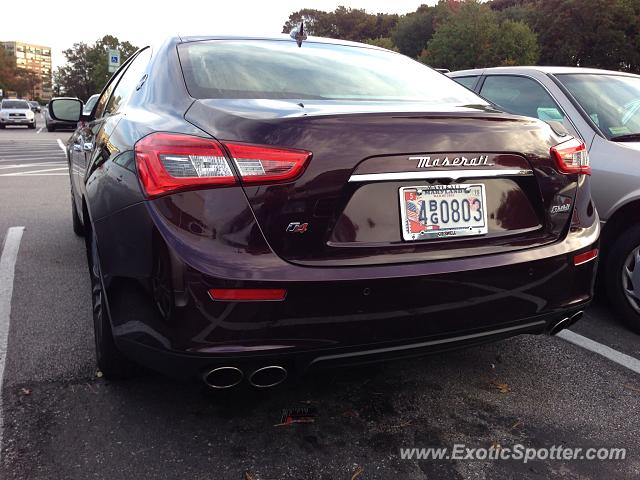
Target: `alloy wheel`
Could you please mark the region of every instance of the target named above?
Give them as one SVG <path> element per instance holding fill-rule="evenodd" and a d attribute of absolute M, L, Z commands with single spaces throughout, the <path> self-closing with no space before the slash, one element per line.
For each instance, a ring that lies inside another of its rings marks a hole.
<path fill-rule="evenodd" d="M 623 291 L 629 303 L 636 312 L 640 313 L 640 246 L 638 246 L 628 254 L 623 267 L 622 278 Z"/>

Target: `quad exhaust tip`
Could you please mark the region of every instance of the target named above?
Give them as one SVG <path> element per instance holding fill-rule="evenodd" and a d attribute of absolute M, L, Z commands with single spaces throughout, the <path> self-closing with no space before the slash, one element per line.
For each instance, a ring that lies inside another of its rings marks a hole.
<path fill-rule="evenodd" d="M 580 319 L 583 315 L 584 311 L 578 311 L 570 316 L 562 319 L 550 327 L 548 331 L 548 335 L 555 335 L 562 330 L 572 325 Z"/>
<path fill-rule="evenodd" d="M 213 369 L 204 373 L 202 378 L 206 385 L 214 389 L 225 389 L 234 387 L 240 384 L 244 377 L 244 373 L 239 368 L 228 366 L 224 366 Z"/>
<path fill-rule="evenodd" d="M 287 371 L 283 366 L 271 365 L 260 368 L 252 372 L 248 379 L 249 383 L 253 386 L 259 388 L 267 388 L 276 386 L 283 382 L 287 377 Z"/>

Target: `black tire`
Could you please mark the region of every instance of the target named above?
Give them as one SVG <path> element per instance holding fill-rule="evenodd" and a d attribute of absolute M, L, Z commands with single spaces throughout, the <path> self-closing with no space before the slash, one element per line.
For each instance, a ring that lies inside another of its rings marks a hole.
<path fill-rule="evenodd" d="M 47 127 L 46 127 L 48 132 L 54 132 L 56 130 L 55 126 L 51 125 L 47 125 Z"/>
<path fill-rule="evenodd" d="M 90 235 L 89 253 L 89 264 L 92 292 L 92 306 L 96 355 L 97 364 L 104 377 L 111 380 L 116 380 L 130 378 L 137 374 L 137 366 L 122 353 L 115 344 L 108 308 L 104 291 L 104 285 L 100 269 L 98 254 L 94 235 Z"/>
<path fill-rule="evenodd" d="M 636 301 L 629 297 L 626 291 L 634 285 L 627 273 L 627 264 L 632 253 L 640 247 L 640 226 L 634 226 L 623 232 L 616 240 L 606 258 L 606 264 L 604 272 L 608 297 L 612 305 L 628 328 L 635 332 L 640 334 L 640 298 Z M 640 261 L 634 261 L 631 270 L 640 269 Z M 635 290 L 640 293 L 640 285 L 635 285 Z"/>
<path fill-rule="evenodd" d="M 84 236 L 84 228 L 79 216 L 76 206 L 73 190 L 71 192 L 72 220 L 73 226 L 73 231 L 76 235 L 81 237 Z"/>
<path fill-rule="evenodd" d="M 6 127 L 6 125 L 4 124 L 0 124 L 0 129 L 5 129 Z"/>

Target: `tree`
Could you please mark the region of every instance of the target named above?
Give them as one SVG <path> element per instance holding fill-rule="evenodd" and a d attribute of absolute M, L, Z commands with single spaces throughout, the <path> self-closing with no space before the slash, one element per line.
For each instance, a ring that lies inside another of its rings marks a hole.
<path fill-rule="evenodd" d="M 327 12 L 311 9 L 304 9 L 291 14 L 283 27 L 283 33 L 288 33 L 293 29 L 299 26 L 300 22 L 304 22 L 306 31 L 309 35 L 329 37 L 361 42 L 373 39 L 389 37 L 398 20 L 398 15 L 380 13 L 375 15 L 367 13 L 364 9 L 353 9 L 340 6 L 333 12 Z"/>
<path fill-rule="evenodd" d="M 535 64 L 539 56 L 536 36 L 527 25 L 521 22 L 505 21 L 500 23 L 497 14 L 488 7 L 476 0 L 469 0 L 453 4 L 455 8 L 438 28 L 421 56 L 421 60 L 429 65 L 455 70 L 503 65 Z"/>
<path fill-rule="evenodd" d="M 316 36 L 335 37 L 335 26 L 333 22 L 332 14 L 323 11 L 312 9 L 303 9 L 290 15 L 289 18 L 284 24 L 282 33 L 288 33 L 299 26 L 301 22 L 304 22 L 305 31 L 310 35 Z"/>
<path fill-rule="evenodd" d="M 107 35 L 90 45 L 81 42 L 74 44 L 72 48 L 68 49 L 63 52 L 67 60 L 66 64 L 58 68 L 54 75 L 56 87 L 53 89 L 60 94 L 77 97 L 85 101 L 92 95 L 100 92 L 112 74 L 108 70 L 107 54 L 109 49 L 115 49 L 120 50 L 121 64 L 138 49 L 127 41 L 121 42 L 115 37 Z"/>
<path fill-rule="evenodd" d="M 0 47 L 0 89 L 7 90 L 13 89 L 13 86 L 15 82 L 16 72 L 16 64 L 15 57 L 5 50 L 4 48 Z"/>
<path fill-rule="evenodd" d="M 399 19 L 391 35 L 393 42 L 400 52 L 410 57 L 415 58 L 425 49 L 428 42 L 432 37 L 434 32 L 434 10 L 427 7 L 404 16 Z"/>

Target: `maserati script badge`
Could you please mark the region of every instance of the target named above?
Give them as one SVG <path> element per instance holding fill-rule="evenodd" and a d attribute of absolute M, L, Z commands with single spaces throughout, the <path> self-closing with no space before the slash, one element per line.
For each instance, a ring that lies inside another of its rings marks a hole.
<path fill-rule="evenodd" d="M 476 157 L 468 158 L 464 156 L 452 157 L 447 156 L 443 158 L 442 157 L 422 156 L 412 156 L 407 159 L 417 162 L 416 168 L 443 167 L 447 166 L 458 167 L 481 166 L 493 166 L 494 164 L 489 162 L 489 158 L 488 155 L 481 155 Z"/>

